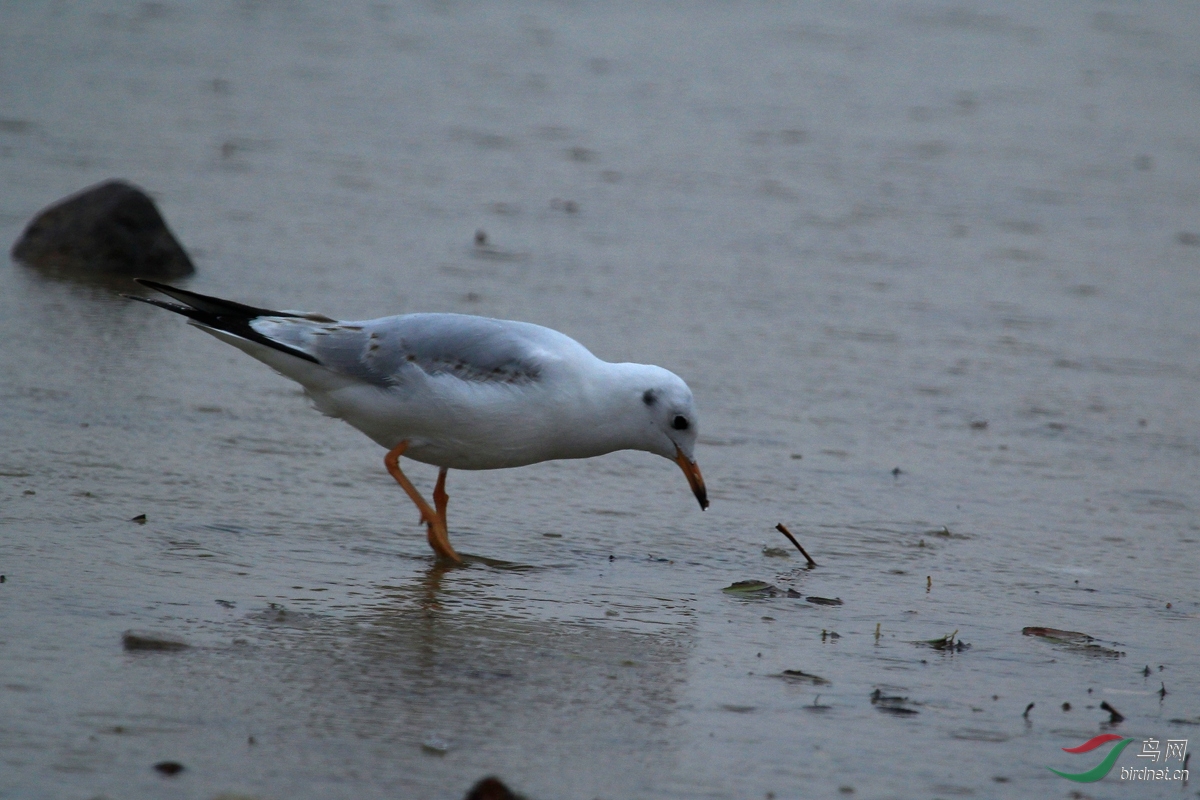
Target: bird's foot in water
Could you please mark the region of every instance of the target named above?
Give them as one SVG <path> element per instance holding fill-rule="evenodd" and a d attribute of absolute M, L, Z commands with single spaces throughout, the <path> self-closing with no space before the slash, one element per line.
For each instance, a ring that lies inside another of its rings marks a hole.
<path fill-rule="evenodd" d="M 463 560 L 450 544 L 447 527 L 444 521 L 438 518 L 430 519 L 423 514 L 423 520 L 427 526 L 427 538 L 429 544 L 439 559 L 444 559 L 457 564 L 462 564 Z"/>

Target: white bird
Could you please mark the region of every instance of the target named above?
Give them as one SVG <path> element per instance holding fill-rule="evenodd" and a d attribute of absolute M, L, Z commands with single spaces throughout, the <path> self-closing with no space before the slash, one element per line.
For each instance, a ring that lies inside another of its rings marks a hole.
<path fill-rule="evenodd" d="M 342 323 L 319 314 L 261 309 L 141 279 L 136 282 L 184 304 L 131 295 L 126 296 L 187 316 L 193 325 L 236 347 L 300 384 L 321 413 L 342 419 L 388 450 L 384 460 L 389 472 L 417 506 L 428 529 L 428 541 L 438 557 L 461 563 L 447 536 L 445 482 L 448 469 L 499 469 L 556 459 L 587 458 L 625 449 L 643 450 L 675 461 L 682 469 L 702 509 L 708 506 L 705 484 L 693 453 L 699 428 L 692 393 L 684 381 L 670 371 L 654 365 L 604 362 L 567 335 L 534 324 L 447 313 L 421 313 Z M 400 455 L 440 467 L 431 507 L 399 468 Z"/>

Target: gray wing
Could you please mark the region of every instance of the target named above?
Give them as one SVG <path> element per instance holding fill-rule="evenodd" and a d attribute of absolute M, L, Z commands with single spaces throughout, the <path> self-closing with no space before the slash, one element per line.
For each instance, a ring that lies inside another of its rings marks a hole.
<path fill-rule="evenodd" d="M 422 313 L 358 322 L 319 321 L 302 317 L 260 317 L 250 324 L 261 335 L 306 354 L 331 371 L 381 386 L 395 386 L 417 377 L 416 369 L 426 375 L 451 374 L 464 381 L 483 382 L 525 383 L 538 380 L 548 362 L 576 349 L 587 352 L 580 344 L 561 333 L 532 324 L 456 314 Z"/>

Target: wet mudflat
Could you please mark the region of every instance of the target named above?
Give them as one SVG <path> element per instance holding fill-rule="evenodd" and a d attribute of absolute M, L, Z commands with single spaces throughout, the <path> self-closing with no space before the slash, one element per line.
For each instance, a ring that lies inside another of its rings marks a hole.
<path fill-rule="evenodd" d="M 345 424 L 320 417 L 287 380 L 163 312 L 116 298 L 112 283 L 74 282 L 6 263 L 0 271 L 0 798 L 456 798 L 489 773 L 531 798 L 1181 797 L 1179 782 L 1071 784 L 1046 768 L 1083 773 L 1101 758 L 1061 752 L 1105 731 L 1137 739 L 1118 763 L 1141 768 L 1141 739 L 1200 739 L 1200 561 L 1200 169 L 1199 18 L 1185 7 L 890 4 L 824 9 L 303 4 L 128 4 L 0 11 L 0 240 L 7 248 L 38 209 L 93 182 L 120 176 L 149 189 L 198 269 L 187 287 L 252 303 L 357 318 L 435 309 L 528 320 L 566 331 L 605 358 L 663 364 L 691 383 L 701 415 L 700 460 L 714 504 L 702 515 L 675 466 L 645 453 L 450 477 L 452 537 L 460 552 L 488 558 L 450 571 L 434 565 L 412 507 L 383 469 L 381 450 Z M 813 569 L 774 526 L 783 521 L 819 565 Z M 722 591 L 753 579 L 776 591 Z M 435 472 L 413 467 L 427 494 Z"/>

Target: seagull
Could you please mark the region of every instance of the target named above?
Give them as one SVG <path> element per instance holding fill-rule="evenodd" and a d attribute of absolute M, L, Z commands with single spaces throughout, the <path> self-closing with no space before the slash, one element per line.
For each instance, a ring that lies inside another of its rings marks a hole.
<path fill-rule="evenodd" d="M 436 557 L 461 565 L 448 536 L 446 480 L 448 469 L 479 470 L 517 467 L 549 460 L 587 458 L 625 449 L 648 451 L 678 463 L 702 509 L 709 507 L 705 485 L 694 454 L 699 427 L 692 393 L 681 377 L 654 365 L 604 362 L 566 334 L 534 324 L 450 313 L 417 313 L 360 321 L 338 321 L 317 313 L 266 310 L 138 278 L 136 282 L 178 302 L 134 295 L 124 296 L 181 314 L 199 329 L 237 348 L 300 384 L 319 412 L 345 421 L 386 449 L 385 466 L 419 510 Z M 432 508 L 399 467 L 401 456 L 439 468 Z"/>

